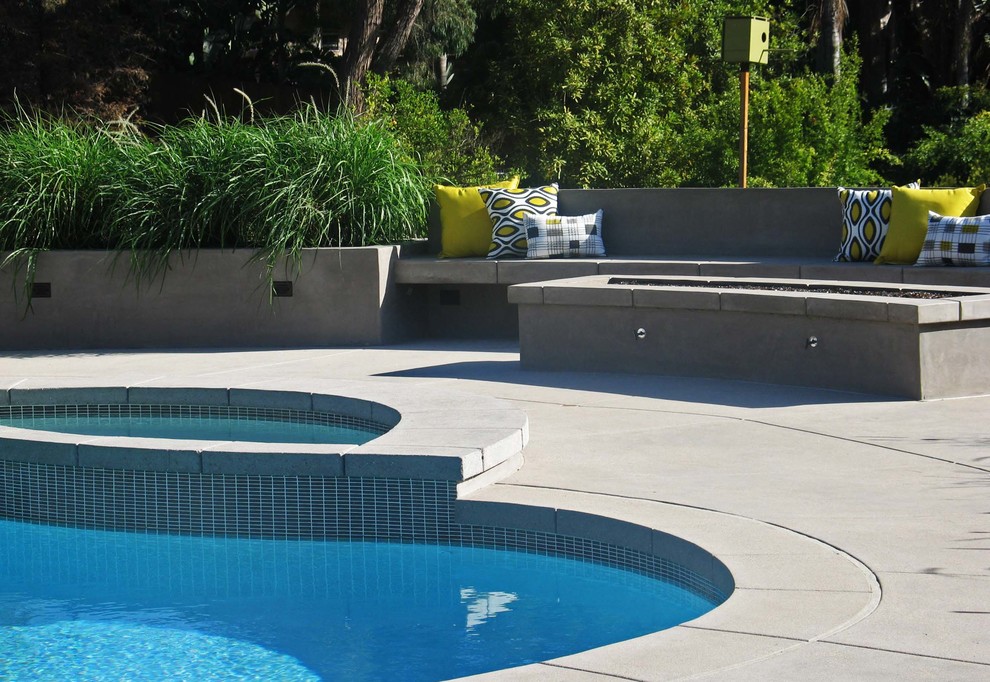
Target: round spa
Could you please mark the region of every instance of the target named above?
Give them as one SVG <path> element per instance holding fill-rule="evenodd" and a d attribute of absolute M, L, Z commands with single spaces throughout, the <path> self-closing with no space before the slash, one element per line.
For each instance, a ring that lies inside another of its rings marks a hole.
<path fill-rule="evenodd" d="M 656 553 L 580 535 L 498 526 L 461 498 L 463 492 L 515 471 L 528 436 L 525 414 L 497 400 L 472 397 L 472 410 L 458 410 L 463 397 L 430 390 L 341 382 L 332 394 L 238 389 L 56 388 L 12 390 L 0 411 L 0 619 L 0 678 L 13 680 L 116 679 L 440 680 L 543 661 L 661 630 L 698 617 L 726 599 L 734 587 L 727 569 L 702 549 L 667 535 L 681 558 L 695 552 L 712 571 L 697 572 L 669 559 L 660 543 Z"/>

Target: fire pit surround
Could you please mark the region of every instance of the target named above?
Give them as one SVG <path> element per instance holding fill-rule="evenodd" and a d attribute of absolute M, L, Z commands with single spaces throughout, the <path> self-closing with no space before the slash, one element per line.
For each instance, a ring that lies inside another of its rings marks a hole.
<path fill-rule="evenodd" d="M 741 278 L 595 276 L 516 285 L 509 288 L 509 301 L 519 305 L 520 349 L 523 367 L 542 370 L 610 371 L 715 377 L 819 387 L 919 399 L 985 394 L 990 387 L 990 289 L 844 281 Z"/>

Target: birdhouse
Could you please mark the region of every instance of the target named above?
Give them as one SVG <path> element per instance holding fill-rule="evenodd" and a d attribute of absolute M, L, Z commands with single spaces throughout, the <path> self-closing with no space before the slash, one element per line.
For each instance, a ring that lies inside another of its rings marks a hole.
<path fill-rule="evenodd" d="M 768 19 L 761 17 L 725 17 L 723 27 L 722 56 L 723 61 L 734 63 L 744 63 L 767 64 L 769 51 L 769 37 L 770 23 Z"/>

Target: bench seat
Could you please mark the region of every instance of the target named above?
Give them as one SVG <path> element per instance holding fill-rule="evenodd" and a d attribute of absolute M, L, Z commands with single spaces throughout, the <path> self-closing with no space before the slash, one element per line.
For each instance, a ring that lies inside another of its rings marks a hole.
<path fill-rule="evenodd" d="M 608 258 L 593 259 L 532 260 L 438 259 L 442 238 L 438 211 L 432 207 L 426 244 L 402 250 L 394 266 L 394 282 L 423 302 L 429 335 L 439 337 L 515 338 L 518 334 L 518 308 L 507 301 L 507 288 L 511 285 L 595 275 L 738 277 L 856 281 L 903 284 L 990 287 L 990 268 L 924 267 L 832 262 L 839 248 L 843 217 L 835 188 L 710 188 L 650 189 L 559 190 L 559 215 L 585 215 L 601 209 L 604 213 L 602 234 Z"/>
<path fill-rule="evenodd" d="M 990 267 L 929 267 L 886 265 L 875 265 L 871 263 L 838 263 L 822 258 L 767 258 L 721 259 L 690 257 L 672 259 L 624 257 L 596 259 L 530 260 L 489 260 L 481 258 L 457 259 L 440 259 L 434 256 L 401 257 L 396 264 L 395 281 L 402 285 L 506 285 L 593 275 L 636 275 L 769 277 L 774 278 L 881 282 L 953 286 L 990 287 Z"/>

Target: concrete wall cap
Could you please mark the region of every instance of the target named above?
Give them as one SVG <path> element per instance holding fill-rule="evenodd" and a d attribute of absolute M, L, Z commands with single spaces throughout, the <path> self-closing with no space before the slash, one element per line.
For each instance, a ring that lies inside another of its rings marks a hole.
<path fill-rule="evenodd" d="M 5 458 L 13 460 L 128 469 L 212 473 L 256 473 L 295 475 L 401 475 L 412 478 L 462 481 L 494 468 L 520 454 L 529 439 L 528 420 L 524 412 L 499 399 L 419 386 L 406 386 L 393 382 L 340 380 L 306 383 L 315 393 L 298 390 L 294 381 L 267 382 L 264 389 L 237 387 L 190 387 L 142 386 L 130 391 L 125 387 L 58 386 L 56 382 L 11 389 L 18 404 L 101 404 L 126 403 L 129 395 L 141 402 L 150 398 L 165 405 L 171 394 L 182 400 L 212 399 L 221 404 L 227 395 L 232 406 L 283 407 L 306 410 L 342 407 L 353 416 L 375 419 L 393 427 L 388 432 L 361 445 L 324 443 L 318 444 L 270 443 L 75 435 L 0 426 L 0 438 L 5 444 Z M 376 473 L 378 463 L 385 468 Z"/>

